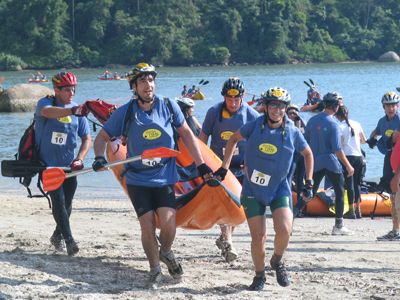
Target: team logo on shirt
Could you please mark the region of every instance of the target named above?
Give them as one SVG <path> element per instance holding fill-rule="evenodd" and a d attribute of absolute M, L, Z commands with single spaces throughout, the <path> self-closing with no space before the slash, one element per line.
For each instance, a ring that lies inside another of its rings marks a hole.
<path fill-rule="evenodd" d="M 259 145 L 259 149 L 262 153 L 269 154 L 271 155 L 276 153 L 277 151 L 277 147 L 274 145 L 268 143 L 264 143 Z"/>
<path fill-rule="evenodd" d="M 391 137 L 394 131 L 395 130 L 389 129 L 387 131 L 386 129 L 385 136 L 390 137 Z"/>
<path fill-rule="evenodd" d="M 230 139 L 230 138 L 233 134 L 233 132 L 231 131 L 225 131 L 223 132 L 222 132 L 220 136 L 222 140 L 225 140 L 226 141 Z"/>
<path fill-rule="evenodd" d="M 154 140 L 160 138 L 162 134 L 160 130 L 156 129 L 148 129 L 143 132 L 143 138 L 147 140 Z"/>
<path fill-rule="evenodd" d="M 65 116 L 67 117 L 63 117 L 56 119 L 60 122 L 65 124 L 69 124 L 73 121 L 72 120 L 71 116 Z"/>

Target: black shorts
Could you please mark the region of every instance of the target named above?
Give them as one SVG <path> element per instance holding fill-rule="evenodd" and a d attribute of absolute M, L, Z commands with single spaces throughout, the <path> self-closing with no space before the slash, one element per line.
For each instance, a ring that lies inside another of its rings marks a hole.
<path fill-rule="evenodd" d="M 146 213 L 150 211 L 156 211 L 158 208 L 165 207 L 176 209 L 176 201 L 174 189 L 173 185 L 164 186 L 160 187 L 147 187 L 141 186 L 127 185 L 128 191 L 129 196 L 138 217 L 140 217 Z"/>

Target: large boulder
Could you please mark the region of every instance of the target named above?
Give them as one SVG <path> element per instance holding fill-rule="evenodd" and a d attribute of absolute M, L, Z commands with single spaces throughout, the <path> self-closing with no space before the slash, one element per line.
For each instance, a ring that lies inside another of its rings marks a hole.
<path fill-rule="evenodd" d="M 399 56 L 396 52 L 392 51 L 389 51 L 385 53 L 378 58 L 378 61 L 383 62 L 396 62 L 400 61 L 400 57 Z"/>
<path fill-rule="evenodd" d="M 54 95 L 54 91 L 48 87 L 38 84 L 19 84 L 5 90 L 0 95 L 0 112 L 27 112 L 34 111 L 38 100 L 43 97 L 47 95 Z"/>

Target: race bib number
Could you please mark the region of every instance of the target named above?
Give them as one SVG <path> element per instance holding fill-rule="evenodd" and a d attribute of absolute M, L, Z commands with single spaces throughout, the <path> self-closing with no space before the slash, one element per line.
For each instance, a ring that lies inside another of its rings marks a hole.
<path fill-rule="evenodd" d="M 251 177 L 251 182 L 258 185 L 263 186 L 268 186 L 271 176 L 268 175 L 254 169 L 252 174 Z"/>
<path fill-rule="evenodd" d="M 161 158 L 148 158 L 146 159 L 142 159 L 142 164 L 146 166 L 152 167 L 156 166 L 161 163 Z"/>
<path fill-rule="evenodd" d="M 234 150 L 233 155 L 236 156 L 234 155 L 239 155 L 239 149 L 237 146 Z M 225 157 L 225 152 L 226 148 L 224 146 L 222 150 L 223 150 L 223 154 Z"/>
<path fill-rule="evenodd" d="M 65 145 L 67 140 L 67 134 L 65 133 L 56 132 L 52 132 L 52 134 L 51 143 L 57 145 Z"/>

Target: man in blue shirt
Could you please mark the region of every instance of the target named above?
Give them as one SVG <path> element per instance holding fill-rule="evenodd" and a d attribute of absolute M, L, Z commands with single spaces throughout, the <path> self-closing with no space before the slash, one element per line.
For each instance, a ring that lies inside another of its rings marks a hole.
<path fill-rule="evenodd" d="M 83 168 L 83 160 L 89 150 L 91 143 L 90 130 L 88 121 L 84 116 L 88 115 L 88 110 L 84 104 L 78 105 L 72 101 L 75 94 L 75 88 L 77 84 L 77 78 L 72 72 L 62 72 L 55 75 L 52 79 L 55 95 L 54 97 L 47 96 L 39 100 L 36 108 L 35 117 L 35 141 L 39 148 L 40 158 L 47 166 L 54 167 L 69 167 L 73 170 L 79 170 Z M 61 187 L 54 191 L 49 192 L 52 204 L 52 213 L 57 225 L 52 236 L 51 235 L 50 241 L 57 251 L 63 251 L 63 240 L 65 241 L 67 252 L 69 256 L 76 254 L 79 250 L 78 246 L 73 238 L 70 226 L 69 218 L 72 211 L 72 202 L 77 186 L 77 177 L 70 177 L 64 181 Z M 77 145 L 77 139 L 79 136 L 81 140 L 81 145 L 76 156 L 74 151 Z"/>
<path fill-rule="evenodd" d="M 242 100 L 245 90 L 243 81 L 235 76 L 225 81 L 222 88 L 221 94 L 225 100 L 213 106 L 208 110 L 199 135 L 199 139 L 207 144 L 210 135 L 211 137 L 210 147 L 221 160 L 223 159 L 227 142 L 234 132 L 245 124 L 258 118 L 259 113 L 252 108 Z M 224 258 L 226 262 L 231 262 L 237 258 L 237 253 L 232 244 L 232 233 L 234 228 L 231 226 L 220 224 L 221 231 L 221 235 L 216 241 L 217 247 L 221 250 L 221 254 Z M 243 175 L 243 170 L 245 141 L 241 141 L 236 149 L 231 163 L 229 167 L 239 181 L 242 181 Z"/>
<path fill-rule="evenodd" d="M 383 95 L 381 102 L 386 115 L 380 119 L 375 129 L 371 132 L 370 137 L 367 142 L 372 149 L 377 144 L 379 151 L 386 156 L 384 156 L 383 174 L 379 183 L 386 192 L 392 193 L 390 198 L 392 202 L 392 219 L 393 227 L 391 231 L 383 236 L 377 237 L 377 240 L 384 241 L 396 241 L 400 240 L 400 223 L 399 216 L 395 207 L 395 196 L 390 187 L 390 182 L 394 175 L 393 171 L 390 164 L 390 158 L 392 154 L 392 150 L 394 143 L 393 133 L 400 130 L 400 117 L 398 112 L 398 108 L 400 97 L 394 92 L 388 92 Z M 381 136 L 378 141 L 377 138 L 378 136 Z"/>
<path fill-rule="evenodd" d="M 145 63 L 138 63 L 128 75 L 130 87 L 135 92 L 132 100 L 119 108 L 114 112 L 96 137 L 94 144 L 95 160 L 92 167 L 96 171 L 103 169 L 107 162 L 104 156 L 106 146 L 112 137 L 118 137 L 123 136 L 127 145 L 127 157 L 140 155 L 144 150 L 162 147 L 175 148 L 174 133 L 174 127 L 182 139 L 196 163 L 200 175 L 207 179 L 212 176 L 212 170 L 204 163 L 195 137 L 185 121 L 184 117 L 176 101 L 169 101 L 170 107 L 164 99 L 155 96 L 155 80 L 157 73 L 153 65 Z M 179 279 L 183 274 L 183 269 L 171 249 L 176 233 L 176 202 L 174 190 L 174 185 L 178 180 L 178 176 L 175 158 L 158 158 L 154 157 L 150 166 L 148 158 L 125 165 L 125 174 L 128 193 L 140 223 L 142 245 L 150 265 L 150 271 L 148 283 L 148 288 L 156 288 L 162 276 L 161 272 L 160 261 L 166 264 L 169 272 L 174 278 Z M 158 217 L 160 228 L 160 250 L 158 246 L 156 232 L 156 217 Z M 126 114 L 130 114 L 131 120 L 128 124 L 124 124 Z"/>
<path fill-rule="evenodd" d="M 354 170 L 347 159 L 341 148 L 340 139 L 340 130 L 339 125 L 333 117 L 338 110 L 341 97 L 337 92 L 324 94 L 323 101 L 325 107 L 323 111 L 309 120 L 306 126 L 305 135 L 313 153 L 315 165 L 313 177 L 314 183 L 314 192 L 315 194 L 324 176 L 328 178 L 333 186 L 335 193 L 335 215 L 336 213 L 335 225 L 332 231 L 332 235 L 348 235 L 353 233 L 343 225 L 344 199 L 344 179 L 343 170 L 340 161 L 344 165 L 350 177 L 354 174 Z"/>

